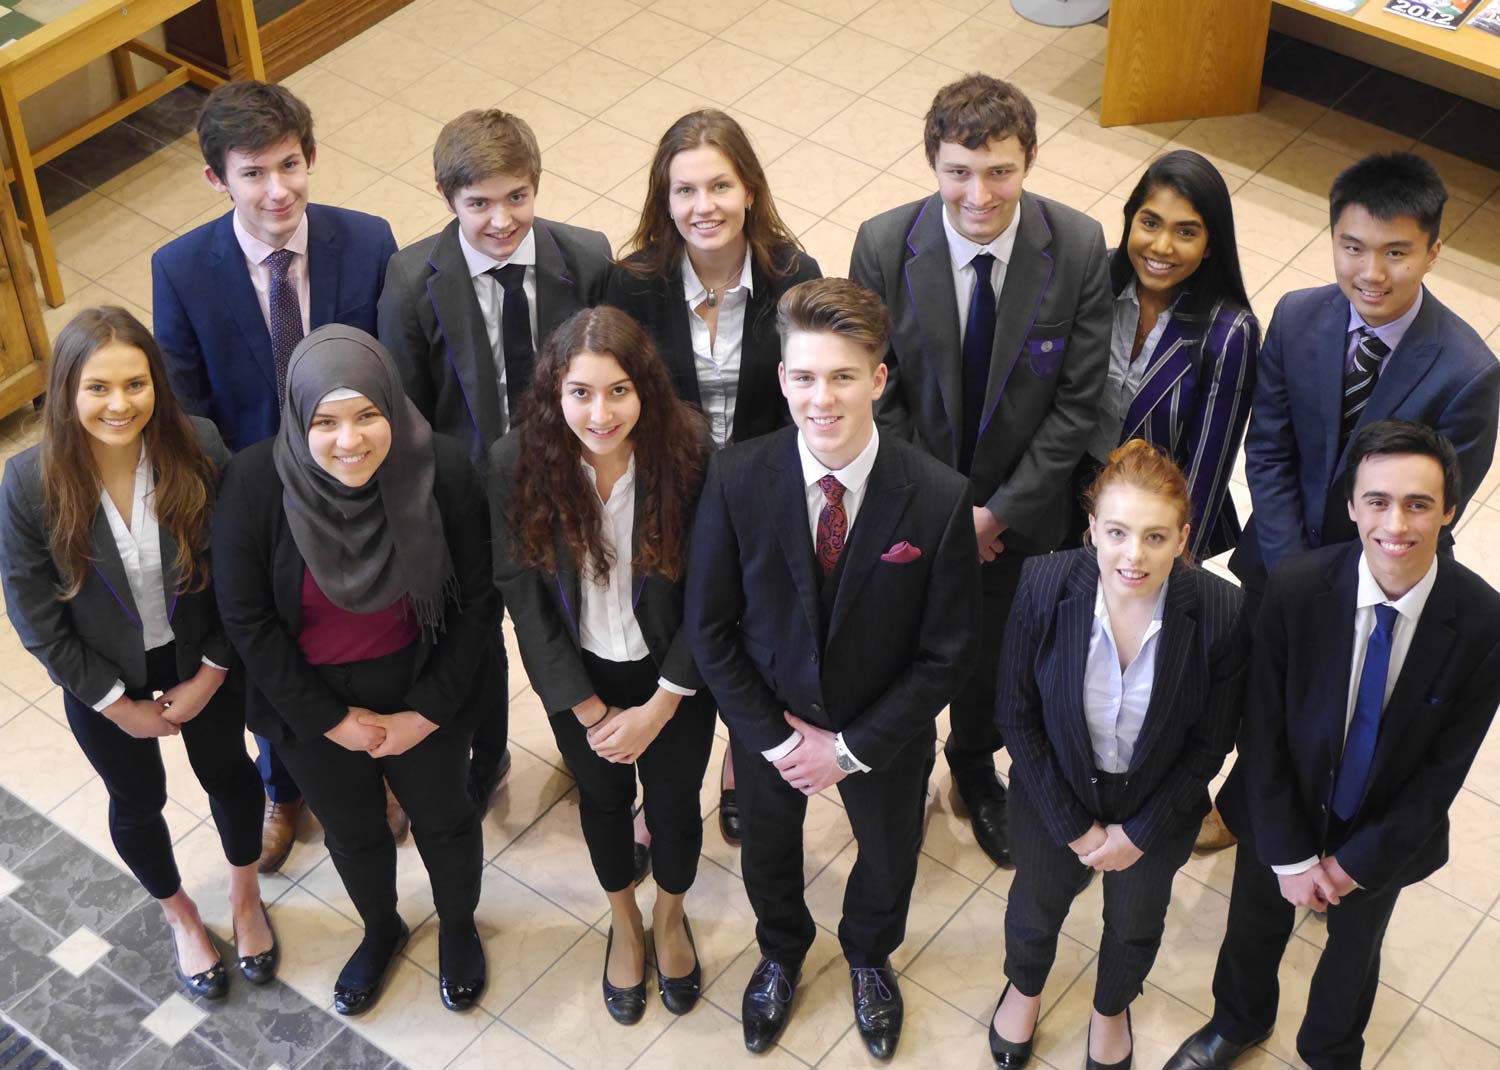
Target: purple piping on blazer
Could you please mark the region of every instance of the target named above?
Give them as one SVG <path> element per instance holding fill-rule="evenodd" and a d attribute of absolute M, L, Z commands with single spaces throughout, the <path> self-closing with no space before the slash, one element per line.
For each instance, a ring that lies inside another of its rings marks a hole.
<path fill-rule="evenodd" d="M 568 600 L 563 586 L 561 582 L 560 576 L 555 576 L 555 582 L 558 589 L 560 598 L 572 624 L 575 635 L 579 630 L 579 625 L 575 614 Z"/>
<path fill-rule="evenodd" d="M 132 609 L 130 604 L 125 601 L 109 582 L 109 580 L 95 564 L 91 566 L 109 591 L 131 619 L 135 622 L 137 626 L 143 627 L 143 623 L 136 612 Z M 174 597 L 172 609 L 175 610 L 176 597 L 174 592 Z"/>

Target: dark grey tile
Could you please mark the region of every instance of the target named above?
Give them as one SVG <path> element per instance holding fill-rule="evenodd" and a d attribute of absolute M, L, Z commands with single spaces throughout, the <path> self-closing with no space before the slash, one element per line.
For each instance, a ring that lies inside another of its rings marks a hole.
<path fill-rule="evenodd" d="M 175 1047 L 169 1047 L 157 1038 L 152 1038 L 148 1044 L 122 1066 L 122 1070 L 240 1070 L 235 1064 L 213 1049 L 190 1035 L 183 1038 Z"/>
<path fill-rule="evenodd" d="M 160 142 L 172 142 L 195 128 L 207 91 L 195 85 L 187 84 L 175 89 L 123 120 L 123 122 Z"/>
<path fill-rule="evenodd" d="M 102 961 L 104 965 L 121 980 L 141 993 L 149 1000 L 158 1004 L 181 990 L 174 973 L 176 964 L 173 942 L 161 908 L 154 900 L 146 898 L 101 935 L 114 946 Z"/>
<path fill-rule="evenodd" d="M 345 1028 L 309 1060 L 291 1070 L 385 1070 L 394 1065 L 399 1069 L 399 1065 L 387 1053 L 366 1041 L 351 1030 Z"/>
<path fill-rule="evenodd" d="M 13 899 L 58 933 L 66 937 L 81 925 L 101 934 L 148 896 L 133 877 L 122 872 L 69 835 L 59 833 L 12 871 L 26 882 L 11 895 Z"/>
<path fill-rule="evenodd" d="M 1490 168 L 1500 170 L 1500 110 L 1465 99 L 1460 101 L 1422 139 L 1425 144 L 1457 155 Z"/>
<path fill-rule="evenodd" d="M 129 1060 L 152 1036 L 139 1025 L 155 1008 L 104 971 L 93 968 L 77 979 L 61 969 L 54 972 L 9 1011 L 11 1017 L 65 1060 L 86 1070 L 115 1070 Z"/>
<path fill-rule="evenodd" d="M 5 949 L 0 955 L 0 1007 L 7 1007 L 19 997 L 32 989 L 58 967 L 46 956 L 59 939 L 8 900 L 0 900 L 0 948 Z"/>
<path fill-rule="evenodd" d="M 119 121 L 50 161 L 49 166 L 89 188 L 93 188 L 115 176 L 164 147 L 166 142 Z"/>
<path fill-rule="evenodd" d="M 57 832 L 56 825 L 15 797 L 0 789 L 0 866 L 13 870 L 18 864 Z"/>
<path fill-rule="evenodd" d="M 1326 106 L 1330 105 L 1355 87 L 1372 69 L 1368 64 L 1296 39 L 1273 34 L 1280 39 L 1272 49 L 1269 41 L 1263 73 L 1263 84 Z"/>
<path fill-rule="evenodd" d="M 277 1062 L 291 1068 L 332 1039 L 343 1027 L 337 1020 L 278 980 L 257 988 L 237 976 L 232 979 L 228 997 L 221 1001 L 197 1000 L 197 1005 L 210 1015 L 192 1033 L 248 1070 L 263 1070 Z"/>
<path fill-rule="evenodd" d="M 1458 97 L 1441 89 L 1377 68 L 1373 68 L 1368 76 L 1331 105 L 1336 110 L 1412 138 L 1421 138 L 1447 115 L 1459 101 Z"/>

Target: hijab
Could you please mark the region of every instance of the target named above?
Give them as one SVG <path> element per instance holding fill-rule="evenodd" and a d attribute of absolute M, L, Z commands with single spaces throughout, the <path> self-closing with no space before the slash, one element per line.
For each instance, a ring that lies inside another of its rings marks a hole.
<path fill-rule="evenodd" d="M 274 463 L 283 485 L 283 507 L 295 543 L 318 586 L 336 606 L 353 613 L 377 613 L 404 599 L 429 640 L 442 628 L 446 600 L 457 597 L 457 581 L 434 494 L 435 458 L 430 425 L 405 395 L 393 358 L 373 336 L 350 326 L 329 324 L 312 331 L 292 350 L 287 371 L 287 393 L 280 430 L 273 447 Z M 370 480 L 360 488 L 347 487 L 317 463 L 308 446 L 308 432 L 317 407 L 332 394 L 348 397 L 350 392 L 367 398 L 386 418 L 391 428 L 390 452 Z"/>

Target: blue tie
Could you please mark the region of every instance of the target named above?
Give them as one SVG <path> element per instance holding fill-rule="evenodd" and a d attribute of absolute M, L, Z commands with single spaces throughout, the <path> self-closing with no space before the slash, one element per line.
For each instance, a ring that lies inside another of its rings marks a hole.
<path fill-rule="evenodd" d="M 970 261 L 976 276 L 967 316 L 963 342 L 962 407 L 963 422 L 957 469 L 964 475 L 970 474 L 987 386 L 996 329 L 996 300 L 990 274 L 996 257 L 987 253 L 979 253 Z"/>
<path fill-rule="evenodd" d="M 1376 605 L 1376 626 L 1370 636 L 1358 686 L 1355 708 L 1347 736 L 1333 796 L 1333 812 L 1344 822 L 1351 821 L 1360 803 L 1375 753 L 1391 654 L 1393 629 L 1398 613 L 1393 605 Z"/>

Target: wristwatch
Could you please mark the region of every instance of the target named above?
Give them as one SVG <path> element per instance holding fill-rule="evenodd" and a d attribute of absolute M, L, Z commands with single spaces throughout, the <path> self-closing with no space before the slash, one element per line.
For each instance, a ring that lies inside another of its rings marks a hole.
<path fill-rule="evenodd" d="M 835 755 L 838 767 L 845 773 L 852 773 L 859 772 L 861 768 L 850 751 L 846 747 L 841 735 L 836 734 L 834 739 Z"/>

